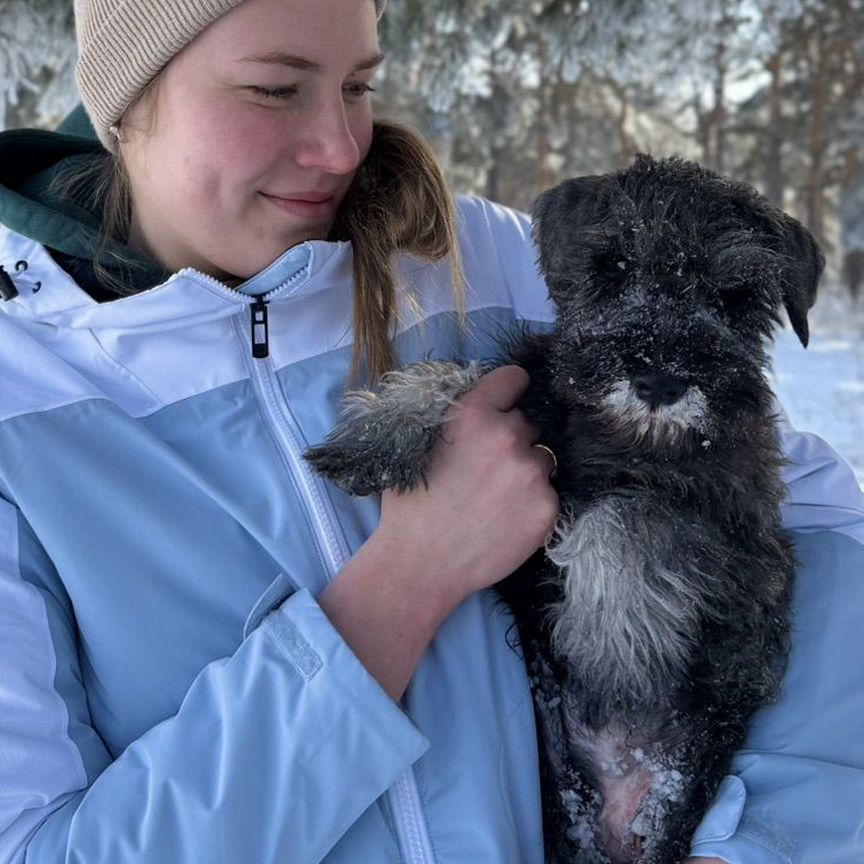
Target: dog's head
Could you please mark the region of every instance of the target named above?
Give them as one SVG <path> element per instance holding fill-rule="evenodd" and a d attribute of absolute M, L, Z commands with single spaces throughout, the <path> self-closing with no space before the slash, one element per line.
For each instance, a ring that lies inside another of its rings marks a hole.
<path fill-rule="evenodd" d="M 748 414 L 768 411 L 771 397 L 762 371 L 766 361 L 765 344 L 785 307 L 794 330 L 804 345 L 808 340 L 807 312 L 813 303 L 825 259 L 812 237 L 799 223 L 770 204 L 753 189 L 679 159 L 656 161 L 641 154 L 631 168 L 617 174 L 570 179 L 540 196 L 534 207 L 534 229 L 540 265 L 560 318 L 554 346 L 556 385 L 562 397 L 608 415 L 652 442 L 715 438 Z"/>

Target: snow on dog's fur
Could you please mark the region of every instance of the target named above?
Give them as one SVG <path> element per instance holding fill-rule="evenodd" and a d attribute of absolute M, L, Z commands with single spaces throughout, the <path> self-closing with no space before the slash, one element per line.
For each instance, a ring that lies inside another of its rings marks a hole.
<path fill-rule="evenodd" d="M 778 516 L 783 490 L 765 348 L 783 305 L 802 343 L 807 344 L 807 317 L 824 261 L 808 232 L 751 189 L 678 159 L 656 161 L 641 155 L 630 169 L 617 174 L 569 180 L 539 197 L 533 216 L 540 264 L 558 313 L 553 332 L 520 338 L 510 348 L 511 359 L 527 368 L 533 383 L 521 407 L 557 455 L 562 518 L 552 543 L 498 586 L 515 614 L 532 685 L 540 735 L 547 857 L 550 862 L 670 864 L 685 859 L 691 835 L 711 800 L 754 711 L 776 697 L 787 654 L 792 553 Z M 450 364 L 426 364 L 366 395 L 329 442 L 308 454 L 315 467 L 347 491 L 362 493 L 419 483 L 446 408 L 476 380 L 476 369 L 461 374 Z"/>

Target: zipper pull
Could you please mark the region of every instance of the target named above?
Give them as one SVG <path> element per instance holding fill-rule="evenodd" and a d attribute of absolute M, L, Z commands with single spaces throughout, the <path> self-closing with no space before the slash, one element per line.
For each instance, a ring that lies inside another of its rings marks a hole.
<path fill-rule="evenodd" d="M 266 301 L 259 299 L 250 307 L 251 317 L 252 356 L 257 359 L 263 359 L 269 357 L 269 337 L 268 310 Z"/>

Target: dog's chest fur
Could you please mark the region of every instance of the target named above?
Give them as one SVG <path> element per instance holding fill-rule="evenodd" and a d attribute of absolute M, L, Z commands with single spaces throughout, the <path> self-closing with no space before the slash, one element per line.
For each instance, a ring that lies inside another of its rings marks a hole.
<path fill-rule="evenodd" d="M 711 574 L 698 573 L 698 564 L 670 554 L 678 526 L 667 523 L 666 510 L 649 494 L 606 496 L 563 522 L 557 541 L 548 549 L 548 558 L 559 570 L 562 598 L 548 610 L 553 648 L 575 668 L 581 670 L 584 686 L 594 700 L 604 701 L 604 694 L 615 693 L 615 699 L 633 709 L 654 706 L 686 674 L 691 645 L 697 637 L 702 610 L 710 603 Z"/>

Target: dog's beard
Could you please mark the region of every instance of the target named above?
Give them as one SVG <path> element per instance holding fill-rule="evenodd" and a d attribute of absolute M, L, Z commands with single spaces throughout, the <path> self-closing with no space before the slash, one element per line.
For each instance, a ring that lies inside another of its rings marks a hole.
<path fill-rule="evenodd" d="M 630 381 L 625 379 L 616 383 L 600 403 L 602 412 L 622 434 L 631 435 L 638 441 L 654 445 L 677 445 L 691 432 L 706 434 L 708 430 L 708 402 L 702 390 L 695 386 L 690 386 L 682 397 L 674 404 L 651 407 L 637 395 Z"/>

